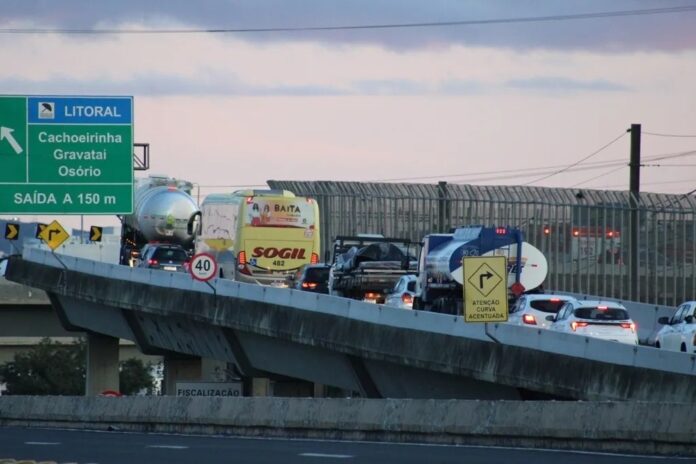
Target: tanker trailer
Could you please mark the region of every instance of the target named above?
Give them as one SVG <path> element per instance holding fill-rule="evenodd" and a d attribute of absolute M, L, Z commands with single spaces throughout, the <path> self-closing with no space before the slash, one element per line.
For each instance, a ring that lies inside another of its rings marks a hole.
<path fill-rule="evenodd" d="M 524 292 L 539 291 L 548 271 L 547 261 L 542 252 L 532 245 L 524 241 L 522 232 L 518 229 L 506 227 L 494 227 L 474 226 L 459 228 L 449 234 L 431 234 L 424 237 L 418 268 L 417 295 L 414 301 L 414 308 L 454 314 L 462 314 L 463 306 L 463 278 L 462 259 L 466 256 L 506 256 L 508 263 L 508 279 L 507 284 L 510 295 L 515 297 Z"/>
<path fill-rule="evenodd" d="M 138 178 L 135 183 L 134 206 L 134 214 L 121 216 L 122 227 L 121 246 L 121 264 L 134 265 L 139 251 L 146 243 L 157 242 L 179 244 L 189 251 L 193 248 L 194 235 L 188 232 L 188 223 L 191 217 L 200 210 L 195 201 L 190 195 L 193 185 L 189 182 L 162 176 L 151 176 L 146 178 Z"/>

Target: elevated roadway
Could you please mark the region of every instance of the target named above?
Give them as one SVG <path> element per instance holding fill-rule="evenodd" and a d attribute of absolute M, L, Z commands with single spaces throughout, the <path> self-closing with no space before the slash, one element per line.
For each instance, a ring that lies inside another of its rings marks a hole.
<path fill-rule="evenodd" d="M 244 375 L 257 376 L 273 373 L 356 391 L 367 397 L 515 399 L 538 395 L 587 400 L 632 400 L 690 402 L 696 397 L 696 356 L 505 324 L 465 324 L 462 317 L 401 309 L 292 290 L 257 286 L 225 280 L 214 280 L 210 286 L 193 280 L 189 275 L 125 267 L 65 256 L 58 262 L 51 252 L 28 248 L 22 258 L 11 258 L 6 275 L 8 280 L 45 290 L 66 329 L 83 330 L 135 341 L 144 353 L 157 353 L 163 350 L 235 363 Z"/>

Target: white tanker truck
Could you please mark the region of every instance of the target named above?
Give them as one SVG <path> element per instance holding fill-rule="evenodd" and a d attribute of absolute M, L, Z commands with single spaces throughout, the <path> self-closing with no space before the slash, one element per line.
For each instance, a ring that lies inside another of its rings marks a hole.
<path fill-rule="evenodd" d="M 449 234 L 429 234 L 424 237 L 418 268 L 417 295 L 414 301 L 414 309 L 419 309 L 456 314 L 463 314 L 463 279 L 462 258 L 466 256 L 505 256 L 508 261 L 508 288 L 511 295 L 515 297 L 524 292 L 539 292 L 547 275 L 548 267 L 547 261 L 542 252 L 532 245 L 524 241 L 522 232 L 518 229 L 506 227 L 494 227 L 474 226 L 459 228 Z"/>
<path fill-rule="evenodd" d="M 135 182 L 134 207 L 134 214 L 121 216 L 122 227 L 121 242 L 121 264 L 134 265 L 139 251 L 145 243 L 156 242 L 162 242 L 179 244 L 189 251 L 193 248 L 194 235 L 188 232 L 188 222 L 199 209 L 191 194 L 193 186 L 190 182 L 163 176 L 152 176 L 144 178 L 137 178 Z"/>

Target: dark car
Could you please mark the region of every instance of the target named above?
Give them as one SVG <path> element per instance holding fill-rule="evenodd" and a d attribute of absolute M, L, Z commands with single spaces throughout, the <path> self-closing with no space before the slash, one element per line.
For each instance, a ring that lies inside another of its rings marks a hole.
<path fill-rule="evenodd" d="M 139 267 L 179 272 L 188 272 L 189 257 L 185 249 L 179 245 L 169 244 L 147 244 L 141 251 Z"/>
<path fill-rule="evenodd" d="M 328 285 L 330 266 L 326 264 L 315 264 L 305 266 L 299 273 L 294 280 L 294 288 L 299 290 L 320 293 L 328 294 Z"/>

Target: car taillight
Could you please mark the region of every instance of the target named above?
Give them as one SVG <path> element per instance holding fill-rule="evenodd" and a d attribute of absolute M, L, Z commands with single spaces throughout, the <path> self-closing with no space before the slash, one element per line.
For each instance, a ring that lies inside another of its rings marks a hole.
<path fill-rule="evenodd" d="M 582 322 L 575 321 L 571 322 L 571 327 L 574 332 L 575 330 L 576 332 L 577 328 L 587 327 L 588 325 L 588 323 L 586 322 Z"/>
<path fill-rule="evenodd" d="M 311 253 L 310 263 L 312 264 L 316 264 L 319 262 L 319 258 L 318 254 L 313 252 L 314 253 Z"/>
<path fill-rule="evenodd" d="M 375 302 L 376 302 L 380 295 L 379 293 L 375 292 L 366 292 L 364 295 L 364 301 Z"/>
<path fill-rule="evenodd" d="M 413 299 L 412 295 L 408 293 L 403 293 L 401 299 L 403 304 L 410 305 L 412 305 L 413 301 Z"/>
<path fill-rule="evenodd" d="M 314 289 L 319 285 L 315 282 L 303 282 L 301 285 L 302 288 L 309 289 Z"/>
<path fill-rule="evenodd" d="M 530 314 L 525 314 L 523 317 L 523 323 L 531 325 L 535 325 L 537 324 L 536 320 L 534 316 Z"/>
<path fill-rule="evenodd" d="M 620 323 L 620 326 L 625 329 L 629 329 L 633 332 L 635 333 L 636 329 L 636 327 L 635 323 Z"/>
<path fill-rule="evenodd" d="M 158 265 L 158 260 L 154 259 L 149 259 L 148 262 L 149 265 Z"/>

